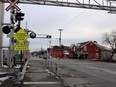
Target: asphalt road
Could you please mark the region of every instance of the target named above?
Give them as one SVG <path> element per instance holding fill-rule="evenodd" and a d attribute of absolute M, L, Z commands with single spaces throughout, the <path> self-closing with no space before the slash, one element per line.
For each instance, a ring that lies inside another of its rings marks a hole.
<path fill-rule="evenodd" d="M 57 63 L 59 68 L 58 71 L 59 74 L 64 81 L 72 87 L 116 87 L 116 65 L 115 63 L 111 63 L 99 62 L 94 61 L 78 60 L 62 59 L 58 60 L 60 59 L 51 59 L 49 60 L 53 61 Z"/>

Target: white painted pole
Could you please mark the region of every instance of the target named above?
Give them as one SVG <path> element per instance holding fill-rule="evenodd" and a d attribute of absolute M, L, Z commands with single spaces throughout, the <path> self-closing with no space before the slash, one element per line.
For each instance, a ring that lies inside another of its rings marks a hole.
<path fill-rule="evenodd" d="M 4 65 L 3 64 L 2 61 L 3 57 L 2 59 L 3 56 L 2 53 L 3 55 L 2 50 L 3 39 L 2 26 L 4 14 L 4 6 L 2 2 L 2 0 L 0 0 L 0 66 Z"/>

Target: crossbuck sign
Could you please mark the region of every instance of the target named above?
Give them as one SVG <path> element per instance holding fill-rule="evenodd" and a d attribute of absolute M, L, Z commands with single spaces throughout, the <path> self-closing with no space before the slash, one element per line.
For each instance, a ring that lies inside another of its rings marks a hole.
<path fill-rule="evenodd" d="M 17 10 L 18 11 L 22 10 L 16 5 L 19 0 L 6 0 L 11 4 L 4 10 L 8 11 L 13 8 Z"/>

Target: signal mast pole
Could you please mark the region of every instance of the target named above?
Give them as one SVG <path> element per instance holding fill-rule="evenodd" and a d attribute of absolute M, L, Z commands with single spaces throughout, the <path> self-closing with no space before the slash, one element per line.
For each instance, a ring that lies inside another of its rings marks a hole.
<path fill-rule="evenodd" d="M 2 50 L 3 38 L 2 30 L 2 26 L 4 15 L 4 9 L 3 11 L 4 7 L 4 4 L 3 6 L 2 0 L 0 0 L 0 66 L 2 66 L 2 56 L 3 58 L 2 54 Z"/>

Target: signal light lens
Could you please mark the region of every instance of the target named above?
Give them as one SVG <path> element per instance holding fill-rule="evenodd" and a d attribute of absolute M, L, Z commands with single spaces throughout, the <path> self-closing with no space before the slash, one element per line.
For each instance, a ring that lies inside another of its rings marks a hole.
<path fill-rule="evenodd" d="M 47 35 L 46 38 L 51 38 L 51 35 Z"/>
<path fill-rule="evenodd" d="M 9 34 L 11 32 L 11 28 L 10 30 L 9 26 L 4 26 L 2 29 L 3 33 L 5 34 Z"/>

